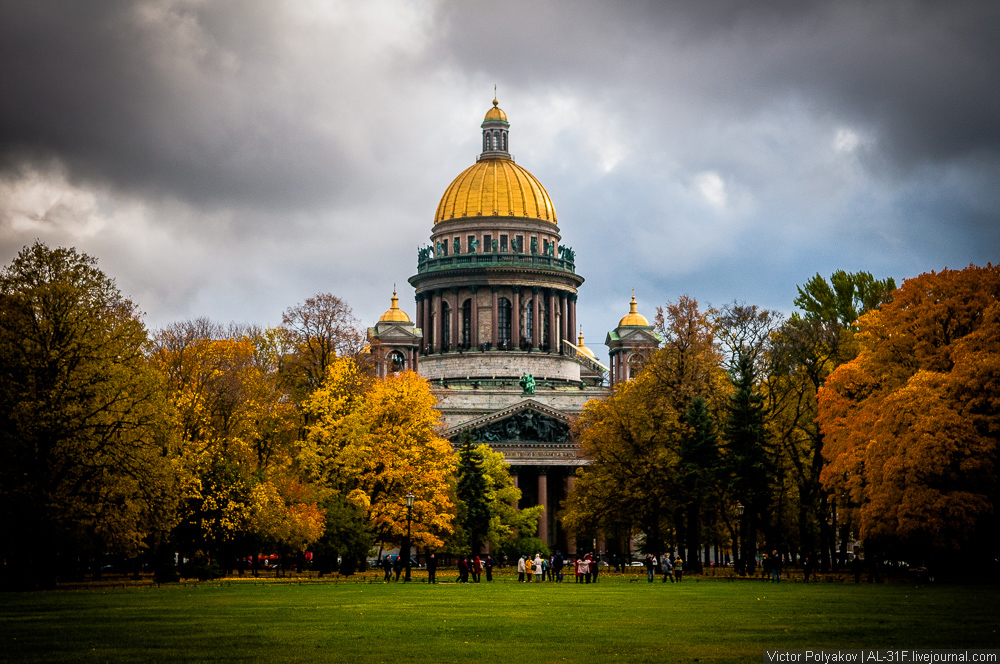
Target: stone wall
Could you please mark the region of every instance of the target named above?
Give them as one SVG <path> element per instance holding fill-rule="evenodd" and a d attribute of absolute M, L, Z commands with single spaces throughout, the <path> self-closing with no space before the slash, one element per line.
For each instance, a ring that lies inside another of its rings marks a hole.
<path fill-rule="evenodd" d="M 453 352 L 419 357 L 419 374 L 429 380 L 437 380 L 443 378 L 519 378 L 523 372 L 531 373 L 536 380 L 553 379 L 580 382 L 580 365 L 573 359 L 567 356 L 537 352 L 533 353 L 521 351 L 497 351 L 481 352 L 474 349 L 461 353 Z"/>

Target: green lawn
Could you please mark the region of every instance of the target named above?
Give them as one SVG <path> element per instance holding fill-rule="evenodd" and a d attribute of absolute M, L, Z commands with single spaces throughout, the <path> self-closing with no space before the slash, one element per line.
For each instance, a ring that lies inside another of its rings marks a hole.
<path fill-rule="evenodd" d="M 781 583 L 688 579 L 676 586 L 606 575 L 596 584 L 517 584 L 508 577 L 491 585 L 346 583 L 285 583 L 229 581 L 168 587 L 65 591 L 0 595 L 0 659 L 4 662 L 191 662 L 232 661 L 265 662 L 481 662 L 485 663 L 578 662 L 760 661 L 765 648 L 833 648 L 1000 647 L 1000 591 L 993 587 L 882 585 L 842 583 Z"/>

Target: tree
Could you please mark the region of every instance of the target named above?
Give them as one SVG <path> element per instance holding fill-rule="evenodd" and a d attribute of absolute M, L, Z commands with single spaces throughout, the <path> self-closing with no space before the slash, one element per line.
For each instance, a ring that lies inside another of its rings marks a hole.
<path fill-rule="evenodd" d="M 827 282 L 818 273 L 802 286 L 797 287 L 798 295 L 794 301 L 795 305 L 802 309 L 806 318 L 827 322 L 834 321 L 847 330 L 853 328 L 861 314 L 878 307 L 889 300 L 896 288 L 894 279 L 890 277 L 883 280 L 876 280 L 869 272 L 859 272 L 849 273 L 843 270 L 837 270 Z"/>
<path fill-rule="evenodd" d="M 488 495 L 489 483 L 483 467 L 484 461 L 480 449 L 473 445 L 471 431 L 465 431 L 461 438 L 461 446 L 457 455 L 457 483 L 458 519 L 472 554 L 478 554 L 489 532 L 492 519 L 491 506 Z"/>
<path fill-rule="evenodd" d="M 168 376 L 168 392 L 182 446 L 179 465 L 184 470 L 183 525 L 176 533 L 176 544 L 191 555 L 203 549 L 229 568 L 236 557 L 257 552 L 264 546 L 288 552 L 301 552 L 324 532 L 323 515 L 313 488 L 304 482 L 297 467 L 299 414 L 281 384 L 275 331 L 233 327 L 227 330 L 204 321 L 174 325 L 158 333 L 152 362 Z"/>
<path fill-rule="evenodd" d="M 759 309 L 754 305 L 734 304 L 723 308 L 716 317 L 717 330 L 725 350 L 730 379 L 735 389 L 729 399 L 724 427 L 724 463 L 729 471 L 731 494 L 746 507 L 741 522 L 741 561 L 752 569 L 755 564 L 757 534 L 762 525 L 770 523 L 770 491 L 775 481 L 775 471 L 767 424 L 768 415 L 761 390 L 771 335 L 780 318 L 773 312 Z"/>
<path fill-rule="evenodd" d="M 333 493 L 343 495 L 346 501 L 364 510 L 368 526 L 379 540 L 399 541 L 407 530 L 406 493 L 414 493 L 412 541 L 426 547 L 441 547 L 444 537 L 452 532 L 455 508 L 450 481 L 454 464 L 451 445 L 435 433 L 441 419 L 426 381 L 413 372 L 404 372 L 381 379 L 370 378 L 351 358 L 337 358 L 327 367 L 327 378 L 304 405 L 310 420 L 305 441 L 303 462 L 311 477 Z"/>
<path fill-rule="evenodd" d="M 3 521 L 3 554 L 15 579 L 27 583 L 52 583 L 58 557 L 70 568 L 80 556 L 113 552 L 134 556 L 173 524 L 177 480 L 170 463 L 175 446 L 165 416 L 161 376 L 149 367 L 143 352 L 148 336 L 136 307 L 97 266 L 96 260 L 71 248 L 52 249 L 37 243 L 24 248 L 0 276 L 0 400 L 0 447 L 4 460 L 0 467 L 0 511 Z"/>
<path fill-rule="evenodd" d="M 665 531 L 664 520 L 675 511 L 677 494 L 676 471 L 679 458 L 679 426 L 677 414 L 659 390 L 651 372 L 644 371 L 630 381 L 616 385 L 611 395 L 602 401 L 592 400 L 585 404 L 583 413 L 575 426 L 575 432 L 585 455 L 593 461 L 579 473 L 573 490 L 566 500 L 562 522 L 567 531 L 580 534 L 600 529 L 607 533 L 624 530 L 629 539 L 634 528 L 646 533 L 647 551 L 663 552 Z"/>
<path fill-rule="evenodd" d="M 819 394 L 819 422 L 827 441 L 823 452 L 829 463 L 821 478 L 828 490 L 847 492 L 854 506 L 851 517 L 869 547 L 905 546 L 910 554 L 926 558 L 955 551 L 986 555 L 997 549 L 998 469 L 998 439 L 1000 433 L 1000 267 L 986 266 L 924 274 L 905 281 L 889 303 L 859 319 L 861 353 L 832 373 Z"/>
<path fill-rule="evenodd" d="M 296 388 L 303 394 L 308 394 L 317 388 L 325 378 L 327 369 L 337 357 L 358 359 L 364 345 L 365 337 L 358 321 L 354 316 L 350 306 L 340 298 L 328 293 L 321 293 L 285 310 L 282 319 L 282 324 L 292 351 L 287 359 L 286 370 Z"/>
<path fill-rule="evenodd" d="M 719 449 L 715 424 L 706 399 L 700 396 L 695 396 L 688 407 L 685 417 L 685 428 L 681 440 L 679 467 L 679 483 L 683 489 L 686 506 L 686 520 L 684 531 L 687 536 L 682 539 L 687 545 L 686 561 L 691 572 L 700 572 L 702 515 L 709 506 L 704 502 L 715 493 L 720 471 Z"/>

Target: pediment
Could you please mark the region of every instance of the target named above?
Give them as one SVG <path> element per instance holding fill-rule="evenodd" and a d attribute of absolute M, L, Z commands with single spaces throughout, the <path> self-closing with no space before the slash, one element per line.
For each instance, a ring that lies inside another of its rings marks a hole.
<path fill-rule="evenodd" d="M 474 442 L 481 443 L 514 442 L 562 443 L 568 442 L 571 422 L 567 415 L 530 398 L 505 409 L 480 417 L 447 430 L 443 436 L 456 443 L 463 432 L 471 430 Z"/>

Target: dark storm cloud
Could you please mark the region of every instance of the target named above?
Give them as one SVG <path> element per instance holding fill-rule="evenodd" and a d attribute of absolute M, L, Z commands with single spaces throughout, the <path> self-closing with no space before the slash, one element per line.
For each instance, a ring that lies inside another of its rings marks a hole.
<path fill-rule="evenodd" d="M 1000 2 L 606 2 L 594 0 L 531 2 L 298 1 L 98 0 L 84 3 L 0 2 L 0 251 L 5 261 L 34 237 L 91 251 L 159 324 L 191 315 L 275 324 L 282 309 L 322 290 L 341 294 L 367 323 L 385 309 L 393 281 L 401 286 L 414 269 L 414 249 L 426 241 L 439 195 L 478 153 L 479 125 L 495 82 L 512 123 L 512 151 L 547 186 L 586 280 L 579 311 L 592 345 L 625 311 L 633 285 L 648 316 L 655 305 L 685 292 L 718 305 L 736 298 L 789 310 L 797 282 L 841 268 L 903 278 L 932 269 L 994 259 L 1000 240 L 1000 88 L 998 84 Z"/>
<path fill-rule="evenodd" d="M 877 131 L 884 145 L 901 160 L 950 159 L 984 151 L 994 154 L 1000 146 L 1000 2 L 732 2 L 580 3 L 509 3 L 485 20 L 478 3 L 452 3 L 447 14 L 453 23 L 450 38 L 459 60 L 492 71 L 502 62 L 504 79 L 547 87 L 570 81 L 590 87 L 595 101 L 620 103 L 624 111 L 653 112 L 666 101 L 683 97 L 708 117 L 753 113 L 790 99 L 807 105 L 817 114 L 833 114 Z"/>

